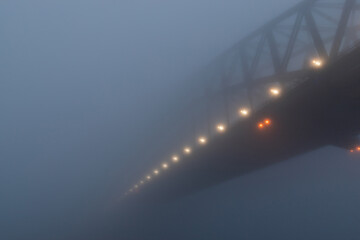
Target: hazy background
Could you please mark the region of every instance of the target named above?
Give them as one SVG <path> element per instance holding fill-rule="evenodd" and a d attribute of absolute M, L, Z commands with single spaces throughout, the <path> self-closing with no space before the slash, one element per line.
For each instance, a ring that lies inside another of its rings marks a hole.
<path fill-rule="evenodd" d="M 162 153 L 158 144 L 167 140 L 157 138 L 157 130 L 167 128 L 167 112 L 182 105 L 190 90 L 189 76 L 231 45 L 256 28 L 299 1 L 293 0 L 248 0 L 244 1 L 234 0 L 221 1 L 189 0 L 176 1 L 164 0 L 60 0 L 1 0 L 0 5 L 0 218 L 0 239 L 80 239 L 89 230 L 86 226 L 96 221 L 98 216 L 107 211 L 117 195 L 121 195 Z M 328 148 L 228 183 L 183 201 L 178 206 L 165 210 L 153 223 L 119 229 L 113 239 L 234 239 L 240 237 L 244 239 L 323 239 L 351 239 L 360 233 L 356 226 L 360 225 L 359 163 L 350 158 L 344 151 Z M 109 239 L 109 233 L 99 231 L 97 237 Z"/>

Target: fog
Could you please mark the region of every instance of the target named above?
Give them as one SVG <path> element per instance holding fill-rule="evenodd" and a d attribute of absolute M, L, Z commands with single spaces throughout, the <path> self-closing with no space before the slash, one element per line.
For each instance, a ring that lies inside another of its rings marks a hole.
<path fill-rule="evenodd" d="M 0 77 L 0 204 L 0 239 L 139 239 L 320 239 L 349 239 L 359 233 L 355 226 L 360 222 L 358 175 L 360 166 L 342 150 L 329 147 L 232 181 L 183 200 L 167 208 L 150 224 L 144 222 L 117 226 L 116 217 L 105 218 L 128 187 L 165 153 L 167 138 L 157 132 L 170 128 L 168 113 L 185 106 L 188 96 L 196 95 L 191 76 L 219 54 L 264 23 L 295 4 L 297 0 L 220 1 L 190 0 L 175 1 L 157 0 L 64 0 L 60 1 L 38 0 L 2 0 L 0 4 Z M 91 228 L 98 223 L 99 228 Z"/>

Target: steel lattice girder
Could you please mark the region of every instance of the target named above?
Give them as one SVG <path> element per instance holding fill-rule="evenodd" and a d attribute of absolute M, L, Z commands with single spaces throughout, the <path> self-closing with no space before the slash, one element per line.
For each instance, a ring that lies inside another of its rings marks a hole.
<path fill-rule="evenodd" d="M 334 36 L 325 36 L 326 31 L 323 30 L 324 27 L 319 25 L 315 15 L 319 18 L 324 18 L 324 14 L 322 15 L 316 14 L 322 9 L 321 13 L 326 12 L 329 8 L 324 1 L 312 0 L 307 0 L 290 9 L 257 30 L 240 41 L 212 62 L 209 66 L 212 69 L 222 66 L 216 74 L 221 80 L 225 74 L 228 78 L 233 78 L 234 65 L 240 68 L 242 75 L 238 81 L 241 82 L 242 87 L 255 86 L 261 83 L 255 75 L 258 70 L 257 68 L 262 58 L 268 57 L 266 53 L 270 55 L 268 66 L 273 66 L 273 71 L 265 77 L 275 79 L 275 78 L 289 72 L 288 68 L 289 62 L 295 58 L 306 49 L 315 49 L 318 56 L 326 61 L 332 61 L 339 53 L 342 42 L 346 36 L 355 35 L 352 31 L 359 31 L 358 28 L 348 26 L 350 15 L 354 12 L 359 10 L 355 0 L 344 0 L 336 6 L 341 12 L 340 18 L 337 22 L 335 18 L 332 18 L 332 26 L 326 27 L 329 29 L 336 29 Z M 289 29 L 282 29 L 288 37 L 285 47 L 285 52 L 281 56 L 278 49 L 284 44 L 276 41 L 274 34 L 288 19 L 293 17 L 296 19 Z M 300 31 L 306 31 L 312 41 L 304 47 L 301 47 L 301 41 L 298 37 Z M 253 59 L 245 52 L 251 49 L 255 52 Z M 332 43 L 330 47 L 330 51 L 327 50 L 327 43 Z M 258 42 L 254 40 L 261 38 Z M 227 65 L 225 62 L 231 62 Z M 233 57 L 234 53 L 237 57 Z M 284 77 L 280 77 L 284 81 Z M 295 71 L 301 70 L 300 68 Z"/>

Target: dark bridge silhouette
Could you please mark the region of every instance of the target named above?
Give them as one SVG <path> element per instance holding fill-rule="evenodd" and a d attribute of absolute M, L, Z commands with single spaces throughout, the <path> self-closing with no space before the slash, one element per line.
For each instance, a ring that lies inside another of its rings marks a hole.
<path fill-rule="evenodd" d="M 354 0 L 340 0 L 336 2 L 323 0 L 307 0 L 282 14 L 240 41 L 214 60 L 196 77 L 204 81 L 204 97 L 192 102 L 188 115 L 200 117 L 198 126 L 193 127 L 192 138 L 198 141 L 190 146 L 184 147 L 182 155 L 169 156 L 167 161 L 158 165 L 130 188 L 123 200 L 130 202 L 161 202 L 189 194 L 233 178 L 327 145 L 335 145 L 345 149 L 354 154 L 360 153 L 360 143 L 357 138 L 360 133 L 360 45 L 358 45 L 358 33 L 360 29 L 360 4 Z"/>

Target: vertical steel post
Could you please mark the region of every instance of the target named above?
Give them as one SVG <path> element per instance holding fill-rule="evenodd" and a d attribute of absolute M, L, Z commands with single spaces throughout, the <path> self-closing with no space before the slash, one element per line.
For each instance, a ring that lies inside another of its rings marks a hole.
<path fill-rule="evenodd" d="M 286 72 L 290 59 L 292 53 L 294 48 L 297 37 L 299 32 L 303 17 L 303 12 L 299 12 L 296 18 L 295 23 L 290 36 L 289 39 L 289 41 L 286 48 L 284 56 L 282 60 L 281 67 L 281 72 Z"/>
<path fill-rule="evenodd" d="M 229 103 L 228 94 L 228 77 L 224 76 L 223 76 L 221 81 L 222 85 L 223 103 L 224 103 L 225 115 L 227 125 L 231 124 L 230 123 Z"/>
<path fill-rule="evenodd" d="M 270 50 L 271 55 L 274 68 L 275 75 L 276 74 L 280 72 L 280 59 L 278 51 L 277 44 L 273 35 L 272 30 L 269 30 L 267 33 L 267 37 L 268 43 Z"/>
<path fill-rule="evenodd" d="M 331 59 L 335 58 L 338 54 L 341 46 L 342 40 L 343 40 L 347 25 L 352 9 L 356 1 L 357 0 L 346 0 L 344 4 L 344 7 L 337 28 L 335 35 L 330 53 L 330 59 Z"/>
<path fill-rule="evenodd" d="M 305 16 L 306 22 L 309 29 L 310 34 L 312 38 L 316 49 L 320 58 L 327 59 L 328 57 L 327 51 L 326 51 L 324 43 L 321 37 L 317 27 L 314 19 L 312 15 L 311 10 L 309 7 L 306 11 Z"/>

